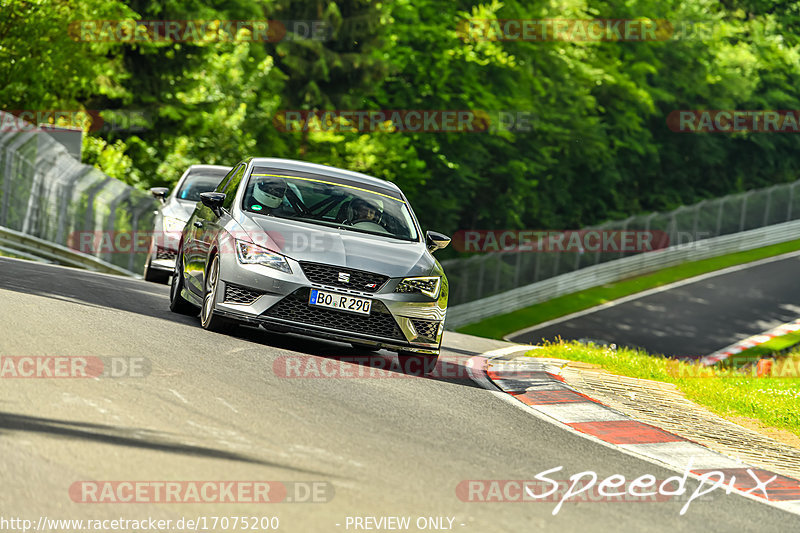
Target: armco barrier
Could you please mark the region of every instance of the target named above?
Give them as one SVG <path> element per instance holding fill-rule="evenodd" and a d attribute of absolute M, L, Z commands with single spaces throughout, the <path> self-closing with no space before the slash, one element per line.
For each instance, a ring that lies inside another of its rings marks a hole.
<path fill-rule="evenodd" d="M 71 234 L 75 232 L 118 232 L 153 231 L 153 218 L 157 203 L 148 193 L 138 190 L 106 175 L 95 168 L 81 163 L 71 156 L 64 147 L 47 134 L 31 129 L 18 131 L 0 131 L 0 226 L 8 229 L 2 235 L 6 240 L 12 239 L 17 243 L 10 248 L 39 255 L 23 247 L 28 244 L 52 260 L 55 253 L 59 262 L 76 265 L 76 261 L 95 270 L 133 274 L 142 272 L 146 253 L 126 254 L 98 253 L 94 261 L 80 259 L 65 252 Z M 61 247 L 47 250 L 44 243 L 52 243 Z M 32 237 L 27 243 L 21 243 L 22 236 Z M 8 115 L 0 111 L 0 120 Z"/>
<path fill-rule="evenodd" d="M 668 238 L 668 242 L 674 245 L 696 242 L 800 219 L 800 180 L 702 201 L 667 212 L 647 213 L 580 229 L 585 231 L 618 232 L 646 232 Z M 475 254 L 471 257 L 447 260 L 442 263 L 447 273 L 451 288 L 450 305 L 455 306 L 479 300 L 593 266 L 631 256 L 636 252 L 600 250 L 580 252 L 542 251 L 535 253 L 501 252 Z M 542 230 L 548 228 L 532 228 Z"/>
<path fill-rule="evenodd" d="M 587 267 L 488 297 L 449 307 L 447 314 L 447 329 L 453 329 L 494 316 L 510 312 L 564 295 L 685 263 L 752 249 L 793 240 L 800 239 L 800 219 L 724 236 L 716 237 L 623 258 Z"/>
<path fill-rule="evenodd" d="M 0 245 L 13 251 L 19 251 L 24 254 L 46 259 L 63 265 L 86 269 L 92 271 L 129 276 L 133 275 L 130 271 L 67 247 L 0 226 Z M 142 277 L 137 274 L 133 277 Z"/>

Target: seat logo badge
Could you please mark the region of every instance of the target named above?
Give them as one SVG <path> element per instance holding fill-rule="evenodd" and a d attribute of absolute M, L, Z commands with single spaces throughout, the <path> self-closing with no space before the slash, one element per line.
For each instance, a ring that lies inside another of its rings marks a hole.
<path fill-rule="evenodd" d="M 350 273 L 340 272 L 338 275 L 338 281 L 344 283 L 349 283 L 350 281 Z"/>

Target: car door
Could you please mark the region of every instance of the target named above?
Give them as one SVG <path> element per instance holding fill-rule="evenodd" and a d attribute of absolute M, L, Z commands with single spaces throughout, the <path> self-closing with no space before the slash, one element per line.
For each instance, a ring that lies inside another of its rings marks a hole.
<path fill-rule="evenodd" d="M 198 223 L 194 227 L 195 235 L 194 239 L 197 255 L 197 275 L 195 279 L 201 295 L 205 281 L 205 270 L 208 264 L 209 255 L 219 234 L 231 218 L 230 212 L 237 190 L 246 170 L 247 165 L 243 163 L 235 168 L 230 177 L 225 179 L 216 192 L 227 194 L 221 210 L 221 216 L 217 216 L 210 208 L 202 204 L 198 204 L 197 217 Z"/>
<path fill-rule="evenodd" d="M 203 291 L 204 275 L 210 240 L 210 234 L 214 234 L 214 229 L 217 217 L 212 210 L 200 202 L 198 202 L 194 212 L 187 223 L 184 246 L 186 281 L 187 289 L 202 297 Z M 221 181 L 215 192 L 224 192 L 234 176 L 244 171 L 245 164 L 238 164 Z"/>

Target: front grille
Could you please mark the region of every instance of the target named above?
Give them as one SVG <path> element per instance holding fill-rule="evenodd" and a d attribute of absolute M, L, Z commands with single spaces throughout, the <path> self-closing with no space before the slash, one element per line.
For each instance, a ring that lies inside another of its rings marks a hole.
<path fill-rule="evenodd" d="M 419 336 L 430 340 L 430 342 L 436 342 L 437 335 L 440 322 L 436 321 L 417 319 L 411 319 L 412 324 Z"/>
<path fill-rule="evenodd" d="M 249 305 L 256 301 L 256 299 L 266 293 L 229 283 L 225 283 L 225 291 L 224 302 Z"/>
<path fill-rule="evenodd" d="M 396 321 L 382 302 L 373 299 L 370 315 L 360 315 L 308 305 L 310 289 L 304 287 L 284 298 L 266 311 L 264 316 L 289 320 L 299 325 L 311 325 L 324 327 L 346 332 L 402 340 L 406 340 Z"/>
<path fill-rule="evenodd" d="M 170 249 L 161 247 L 157 247 L 156 256 L 157 260 L 167 259 L 171 260 L 175 260 L 177 256 L 177 251 Z"/>
<path fill-rule="evenodd" d="M 375 273 L 328 265 L 308 262 L 301 262 L 300 264 L 304 274 L 311 282 L 366 292 L 375 292 L 381 288 L 390 277 Z M 348 282 L 343 280 L 348 278 Z"/>

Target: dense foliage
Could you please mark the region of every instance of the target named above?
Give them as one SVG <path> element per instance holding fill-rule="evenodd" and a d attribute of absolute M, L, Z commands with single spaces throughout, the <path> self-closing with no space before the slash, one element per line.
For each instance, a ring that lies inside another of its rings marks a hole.
<path fill-rule="evenodd" d="M 354 169 L 394 181 L 407 192 L 425 227 L 449 232 L 464 228 L 553 228 L 578 227 L 639 212 L 670 209 L 684 203 L 798 178 L 798 135 L 789 133 L 676 133 L 666 125 L 671 111 L 692 109 L 797 110 L 800 63 L 795 25 L 800 15 L 798 3 L 757 0 L 640 0 L 486 0 L 482 3 L 459 0 L 330 0 L 0 0 L 0 109 L 102 109 L 107 125 L 132 114 L 143 120 L 134 128 L 110 128 L 90 133 L 84 145 L 84 160 L 138 187 L 172 184 L 191 163 L 232 163 L 248 155 L 300 158 Z M 274 118 L 283 110 L 472 110 L 526 112 L 533 117 L 531 129 L 504 130 L 495 123 L 487 132 L 281 131 Z M 323 39 L 224 40 L 173 42 L 77 41 L 68 28 L 80 20 L 131 20 L 284 20 L 323 21 L 330 34 Z M 667 19 L 675 30 L 668 39 L 650 42 L 497 41 L 468 39 L 458 24 L 469 19 L 546 19 Z"/>

